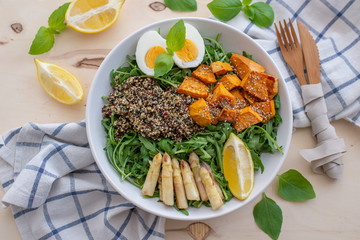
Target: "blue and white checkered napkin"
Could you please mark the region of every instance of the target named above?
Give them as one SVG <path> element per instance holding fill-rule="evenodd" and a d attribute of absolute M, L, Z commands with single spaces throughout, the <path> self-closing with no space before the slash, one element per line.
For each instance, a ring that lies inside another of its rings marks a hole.
<path fill-rule="evenodd" d="M 319 49 L 321 68 L 321 82 L 328 111 L 328 116 L 330 121 L 343 118 L 360 127 L 360 16 L 359 12 L 360 6 L 360 1 L 356 0 L 346 0 L 342 1 L 334 0 L 287 0 L 267 0 L 274 10 L 275 14 L 275 22 L 284 19 L 288 22 L 289 17 L 293 23 L 297 18 L 307 25 Z M 227 23 L 241 30 L 253 38 L 267 51 L 277 64 L 286 83 L 291 97 L 294 116 L 294 128 L 310 126 L 310 122 L 306 115 L 301 95 L 301 89 L 296 77 L 289 67 L 283 60 L 277 40 L 275 31 L 273 26 L 269 28 L 260 28 L 251 23 L 241 12 L 238 16 Z M 298 26 L 294 24 L 295 29 Z"/>
<path fill-rule="evenodd" d="M 23 127 L 12 130 L 0 137 L 0 179 L 5 192 L 2 202 L 5 206 L 11 206 L 14 216 L 23 239 L 165 239 L 164 228 L 165 219 L 153 215 L 139 209 L 119 195 L 107 182 L 95 163 L 88 145 L 84 122 L 64 124 L 50 124 L 38 125 L 30 122 Z"/>

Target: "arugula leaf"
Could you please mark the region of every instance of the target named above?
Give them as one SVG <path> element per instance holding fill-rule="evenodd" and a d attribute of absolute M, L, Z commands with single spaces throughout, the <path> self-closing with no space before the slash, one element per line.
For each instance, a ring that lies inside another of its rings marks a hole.
<path fill-rule="evenodd" d="M 158 145 L 161 151 L 162 150 L 164 152 L 171 153 L 172 151 L 172 146 L 174 143 L 172 140 L 163 138 L 159 141 Z"/>
<path fill-rule="evenodd" d="M 286 200 L 291 201 L 304 201 L 315 198 L 317 196 L 316 195 L 313 188 L 311 184 L 302 174 L 297 171 L 293 169 L 291 169 L 286 172 L 278 176 L 279 177 L 279 181 L 278 192 L 280 196 Z"/>
<path fill-rule="evenodd" d="M 61 31 L 65 29 L 66 28 L 65 19 L 65 15 L 69 5 L 70 5 L 70 2 L 64 4 L 54 11 L 50 16 L 48 20 L 48 24 L 50 29 L 54 31 L 56 33 L 58 33 L 58 31 Z"/>
<path fill-rule="evenodd" d="M 260 168 L 261 172 L 262 174 L 264 170 L 264 166 L 260 158 L 260 157 L 256 151 L 252 150 L 250 150 L 251 155 L 254 165 L 254 171 L 258 171 Z"/>
<path fill-rule="evenodd" d="M 255 61 L 252 56 L 252 55 L 248 53 L 245 51 L 244 52 L 243 50 L 242 55 L 252 60 L 253 61 Z"/>
<path fill-rule="evenodd" d="M 282 211 L 280 207 L 275 203 L 275 201 L 270 198 L 268 198 L 263 192 L 263 198 L 260 202 L 256 204 L 253 210 L 253 214 L 255 221 L 260 228 L 261 229 L 274 240 L 279 238 L 280 233 L 283 220 Z"/>
<path fill-rule="evenodd" d="M 196 0 L 164 0 L 164 4 L 170 9 L 176 11 L 185 11 L 183 12 L 192 11 L 196 11 L 197 9 L 197 4 Z"/>
<path fill-rule="evenodd" d="M 218 34 L 216 39 L 215 39 L 204 37 L 204 40 L 208 41 L 210 43 L 209 45 L 205 45 L 205 54 L 204 59 L 202 63 L 207 65 L 211 65 L 212 62 L 220 61 L 223 62 L 228 62 L 229 64 L 229 60 L 231 56 L 231 54 L 230 53 L 230 57 L 227 52 L 226 53 L 220 44 L 219 45 L 218 39 L 220 36 L 220 34 Z"/>
<path fill-rule="evenodd" d="M 220 20 L 226 22 L 232 19 L 233 18 L 241 11 L 242 7 L 242 2 L 239 0 L 214 0 L 207 5 L 207 6 L 211 12 L 214 16 L 215 17 Z"/>
<path fill-rule="evenodd" d="M 166 43 L 168 50 L 169 54 L 171 54 L 172 56 L 173 52 L 175 52 L 181 50 L 185 44 L 185 39 L 186 31 L 184 23 L 185 22 L 181 19 L 170 29 L 166 39 Z"/>
<path fill-rule="evenodd" d="M 272 25 L 274 21 L 274 12 L 271 6 L 263 2 L 257 2 L 253 4 L 245 7 L 244 10 L 245 15 L 256 25 L 260 27 L 264 27 L 264 28 L 268 27 Z"/>
<path fill-rule="evenodd" d="M 148 140 L 149 139 L 143 137 L 140 135 L 139 134 L 139 139 L 140 141 L 148 151 L 152 152 L 156 154 L 158 151 L 152 142 Z"/>
<path fill-rule="evenodd" d="M 171 55 L 167 53 L 161 53 L 156 59 L 155 61 L 154 70 L 155 74 L 153 75 L 156 77 L 164 76 L 163 75 L 170 71 L 174 64 L 174 61 Z"/>
<path fill-rule="evenodd" d="M 36 55 L 38 55 L 47 52 L 53 47 L 55 39 L 53 33 L 47 28 L 43 26 L 41 26 L 38 31 L 30 47 L 29 54 Z"/>

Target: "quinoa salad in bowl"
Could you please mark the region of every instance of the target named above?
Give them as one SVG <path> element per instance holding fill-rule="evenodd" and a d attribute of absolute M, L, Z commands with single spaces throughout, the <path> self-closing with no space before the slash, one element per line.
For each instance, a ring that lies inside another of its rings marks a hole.
<path fill-rule="evenodd" d="M 276 175 L 284 160 L 290 144 L 292 125 L 292 113 L 288 93 L 284 82 L 274 62 L 266 52 L 247 35 L 223 23 L 207 19 L 193 18 L 176 18 L 154 23 L 137 31 L 119 43 L 104 60 L 95 77 L 89 93 L 86 116 L 87 130 L 91 150 L 100 169 L 106 178 L 119 193 L 140 208 L 157 215 L 180 220 L 198 220 L 221 216 L 245 205 L 261 193 Z"/>

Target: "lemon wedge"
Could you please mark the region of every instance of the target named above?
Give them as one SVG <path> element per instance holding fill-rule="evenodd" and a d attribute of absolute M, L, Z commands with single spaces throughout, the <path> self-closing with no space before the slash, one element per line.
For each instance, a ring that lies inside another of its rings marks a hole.
<path fill-rule="evenodd" d="M 34 59 L 37 70 L 38 79 L 41 85 L 46 92 L 52 97 L 58 101 L 65 104 L 74 104 L 80 102 L 82 99 L 84 94 L 83 89 L 80 83 L 76 77 L 71 73 L 62 67 L 52 63 L 45 62 L 36 58 Z"/>
<path fill-rule="evenodd" d="M 71 2 L 65 15 L 65 20 L 68 26 L 80 32 L 87 33 L 95 33 L 100 32 L 105 30 L 114 24 L 117 20 L 119 16 L 121 8 L 125 1 L 126 0 L 75 0 Z"/>
<path fill-rule="evenodd" d="M 254 170 L 253 163 L 251 155 L 249 151 L 246 147 L 242 140 L 233 133 L 231 133 L 227 141 L 224 146 L 223 151 L 223 163 L 224 175 L 229 184 L 230 190 L 235 197 L 241 200 L 245 199 L 249 196 L 252 191 L 254 183 Z"/>

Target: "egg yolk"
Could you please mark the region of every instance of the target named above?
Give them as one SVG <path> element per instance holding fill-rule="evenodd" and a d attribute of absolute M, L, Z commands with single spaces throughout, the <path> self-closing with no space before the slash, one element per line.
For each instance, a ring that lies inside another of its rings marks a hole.
<path fill-rule="evenodd" d="M 179 58 L 181 61 L 186 62 L 190 62 L 194 60 L 198 55 L 198 49 L 196 45 L 191 40 L 187 39 L 186 38 L 185 43 L 184 47 L 181 50 L 176 52 L 176 54 Z"/>
<path fill-rule="evenodd" d="M 158 55 L 162 53 L 165 53 L 166 51 L 163 47 L 159 46 L 155 46 L 151 48 L 150 48 L 147 52 L 145 56 L 145 60 L 146 66 L 150 68 L 150 69 L 154 69 L 155 61 Z"/>

